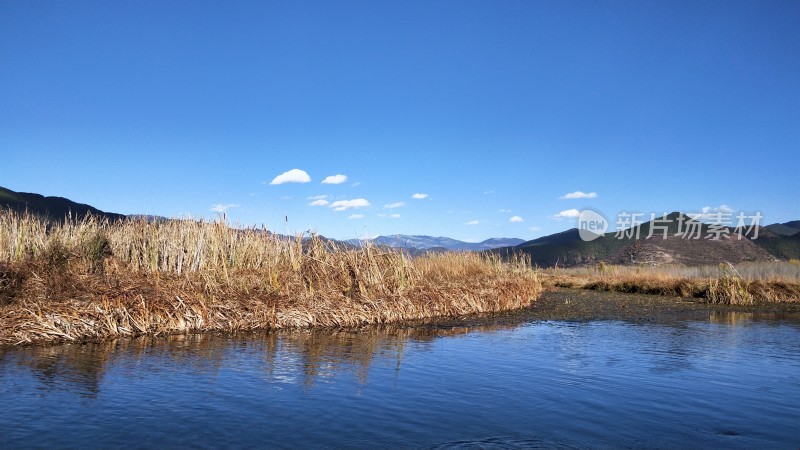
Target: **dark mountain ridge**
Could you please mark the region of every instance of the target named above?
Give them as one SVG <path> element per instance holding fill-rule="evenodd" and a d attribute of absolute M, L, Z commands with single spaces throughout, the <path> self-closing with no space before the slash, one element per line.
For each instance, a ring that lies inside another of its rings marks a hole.
<path fill-rule="evenodd" d="M 650 265 L 671 264 L 695 265 L 714 264 L 725 262 L 765 261 L 784 259 L 800 258 L 800 232 L 787 235 L 772 232 L 771 226 L 748 228 L 721 227 L 698 221 L 680 212 L 675 212 L 661 218 L 628 229 L 623 233 L 616 232 L 606 233 L 591 241 L 583 241 L 577 228 L 532 240 L 519 245 L 495 250 L 501 254 L 522 253 L 529 255 L 534 263 L 542 267 L 591 265 L 602 261 L 609 264 L 646 264 Z M 781 226 L 788 226 L 798 222 L 794 221 Z"/>
<path fill-rule="evenodd" d="M 48 218 L 55 221 L 62 221 L 69 216 L 80 218 L 90 215 L 115 221 L 125 219 L 126 215 L 105 212 L 86 204 L 78 203 L 62 197 L 48 196 L 33 193 L 17 192 L 0 187 L 0 206 L 19 212 L 27 211 L 32 214 Z"/>

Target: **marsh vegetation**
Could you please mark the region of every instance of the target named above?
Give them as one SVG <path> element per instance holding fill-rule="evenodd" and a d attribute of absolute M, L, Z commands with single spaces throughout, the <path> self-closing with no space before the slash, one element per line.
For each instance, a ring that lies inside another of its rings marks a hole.
<path fill-rule="evenodd" d="M 139 220 L 110 221 L 91 217 L 54 223 L 29 215 L 0 210 L 0 345 L 67 340 L 99 339 L 144 334 L 164 334 L 211 330 L 225 331 L 320 326 L 343 327 L 508 310 L 527 306 L 542 292 L 538 276 L 524 256 L 507 259 L 476 253 L 449 253 L 410 258 L 401 251 L 367 245 L 360 248 L 339 245 L 315 235 L 281 236 L 262 229 L 232 227 L 223 221 L 178 220 L 162 222 Z"/>
<path fill-rule="evenodd" d="M 736 264 L 723 263 L 716 266 L 700 266 L 692 267 L 673 265 L 651 266 L 622 266 L 599 263 L 592 267 L 560 269 L 556 268 L 541 271 L 544 283 L 551 286 L 674 296 L 692 298 L 716 304 L 751 305 L 767 302 L 800 302 L 800 261 L 755 262 Z"/>

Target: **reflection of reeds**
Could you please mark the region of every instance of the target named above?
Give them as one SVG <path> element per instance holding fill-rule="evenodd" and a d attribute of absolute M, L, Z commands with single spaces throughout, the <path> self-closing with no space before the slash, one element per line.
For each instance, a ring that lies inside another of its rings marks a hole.
<path fill-rule="evenodd" d="M 783 262 L 767 262 L 765 263 L 747 263 L 736 265 L 725 263 L 715 267 L 651 266 L 610 266 L 603 264 L 593 268 L 576 268 L 545 271 L 541 273 L 544 282 L 552 286 L 635 293 L 676 296 L 702 299 L 710 303 L 750 305 L 763 302 L 791 302 L 800 301 L 800 268 L 795 264 Z"/>
<path fill-rule="evenodd" d="M 232 333 L 222 336 L 211 333 L 183 334 L 156 337 L 144 336 L 133 339 L 112 339 L 86 345 L 32 346 L 8 349 L 18 365 L 27 367 L 46 387 L 56 389 L 73 389 L 86 396 L 95 396 L 101 391 L 103 379 L 112 367 L 130 377 L 145 376 L 138 373 L 141 366 L 130 362 L 144 360 L 174 367 L 186 367 L 216 377 L 230 356 L 239 357 L 243 351 L 263 352 L 262 369 L 270 379 L 312 386 L 317 380 L 344 372 L 352 372 L 362 385 L 367 383 L 370 367 L 375 359 L 393 357 L 397 359 L 397 371 L 401 370 L 403 353 L 411 344 L 418 352 L 434 348 L 428 344 L 439 338 L 459 336 L 471 333 L 487 333 L 513 328 L 518 325 L 486 324 L 453 327 L 378 325 L 349 330 L 335 329 L 314 329 L 249 333 Z M 235 346 L 241 351 L 229 352 L 231 346 Z M 248 359 L 258 365 L 259 358 Z M 120 360 L 127 360 L 126 364 L 119 364 Z M 0 360 L 5 356 L 0 349 Z"/>
<path fill-rule="evenodd" d="M 712 323 L 731 325 L 739 325 L 739 324 L 752 322 L 755 316 L 753 312 L 731 311 L 712 311 L 708 320 Z"/>
<path fill-rule="evenodd" d="M 315 236 L 289 238 L 278 236 L 261 229 L 233 229 L 223 222 L 173 221 L 152 224 L 144 221 L 109 222 L 92 218 L 55 225 L 26 214 L 1 211 L 0 216 L 0 343 L 23 343 L 207 330 L 236 330 L 320 326 L 352 326 L 507 310 L 526 306 L 539 295 L 541 286 L 527 259 L 521 257 L 505 262 L 496 257 L 472 253 L 452 253 L 411 259 L 399 251 L 371 246 L 355 249 L 340 246 Z"/>

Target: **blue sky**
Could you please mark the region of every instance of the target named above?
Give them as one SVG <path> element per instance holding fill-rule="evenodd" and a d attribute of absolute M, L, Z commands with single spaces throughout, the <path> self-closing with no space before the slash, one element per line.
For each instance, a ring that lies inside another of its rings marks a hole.
<path fill-rule="evenodd" d="M 800 1 L 641 2 L 423 1 L 91 2 L 0 2 L 0 185 L 14 190 L 62 196 L 113 212 L 214 217 L 221 204 L 232 222 L 262 225 L 281 232 L 313 229 L 337 239 L 396 233 L 443 235 L 470 241 L 502 236 L 528 239 L 574 227 L 574 219 L 559 219 L 560 212 L 591 207 L 613 218 L 620 211 L 657 212 L 727 207 L 735 211 L 762 212 L 767 223 L 800 219 Z M 270 184 L 276 177 L 295 168 L 307 172 L 310 182 Z M 342 174 L 348 178 L 340 184 L 322 184 L 325 177 Z M 592 198 L 561 198 L 577 191 L 597 194 Z"/>

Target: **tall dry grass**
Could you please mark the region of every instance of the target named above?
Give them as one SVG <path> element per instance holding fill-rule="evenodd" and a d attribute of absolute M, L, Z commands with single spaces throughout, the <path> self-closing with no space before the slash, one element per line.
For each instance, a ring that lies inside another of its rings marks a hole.
<path fill-rule="evenodd" d="M 527 259 L 521 257 L 505 262 L 496 257 L 470 253 L 455 253 L 411 258 L 399 251 L 368 245 L 362 248 L 344 247 L 314 235 L 289 238 L 258 229 L 236 229 L 221 221 L 208 222 L 191 220 L 156 222 L 139 220 L 111 223 L 93 217 L 53 224 L 31 215 L 0 210 L 0 343 L 13 344 L 59 340 L 98 339 L 128 335 L 174 333 L 202 330 L 230 330 L 322 326 L 351 326 L 506 310 L 527 306 L 541 293 L 541 284 Z"/>
<path fill-rule="evenodd" d="M 692 267 L 672 265 L 658 266 L 617 266 L 600 263 L 592 267 L 557 269 L 549 269 L 542 272 L 542 276 L 547 284 L 554 286 L 696 298 L 712 303 L 724 304 L 749 305 L 765 302 L 791 302 L 800 301 L 800 265 L 793 262 L 775 261 L 773 262 L 751 262 L 736 264 L 723 263 L 716 266 L 704 266 Z"/>

